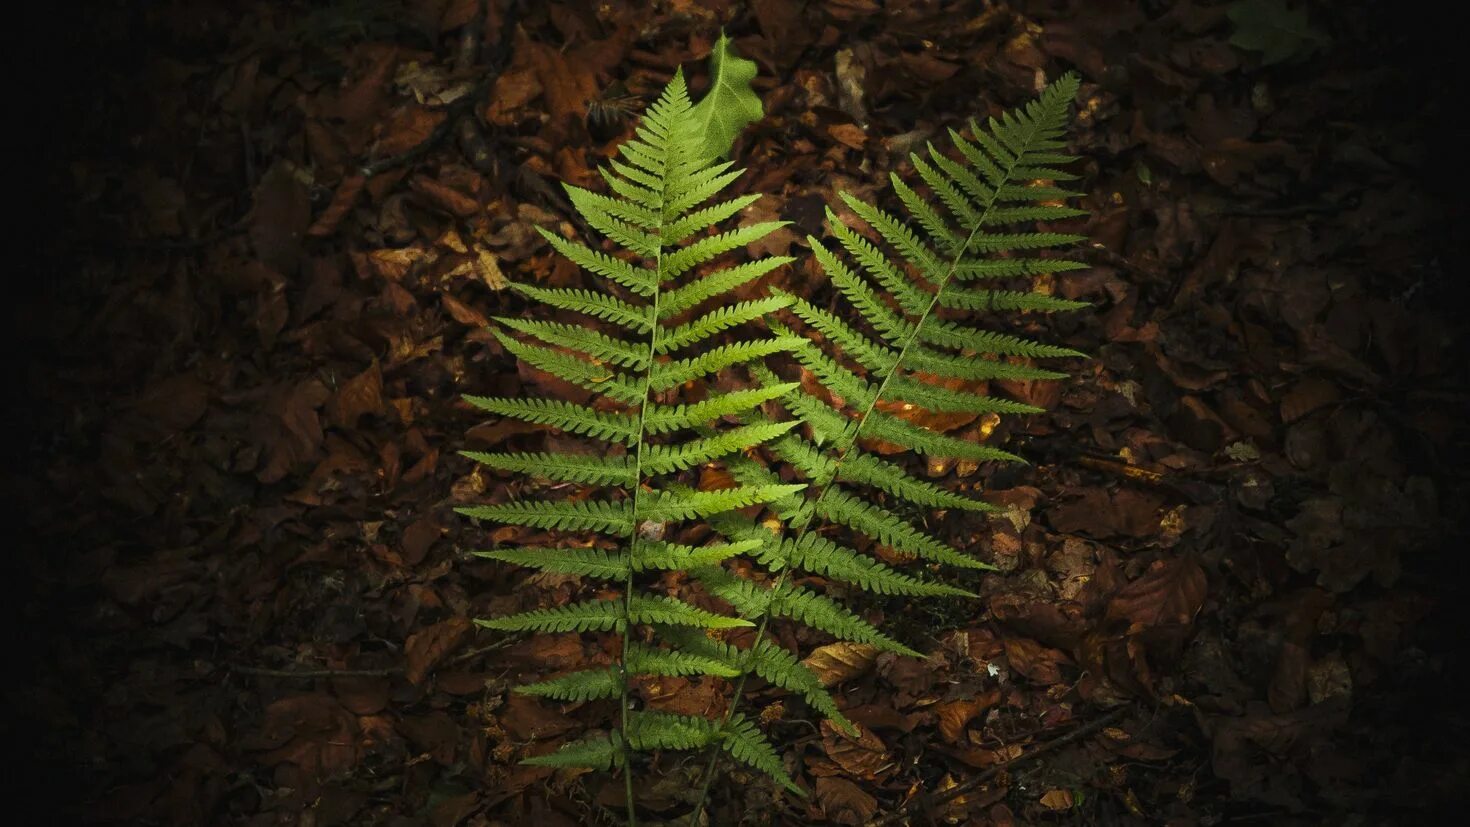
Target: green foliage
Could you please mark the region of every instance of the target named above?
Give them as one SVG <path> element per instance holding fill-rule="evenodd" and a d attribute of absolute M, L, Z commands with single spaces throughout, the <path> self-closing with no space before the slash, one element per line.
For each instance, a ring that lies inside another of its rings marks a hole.
<path fill-rule="evenodd" d="M 933 147 L 910 156 L 917 182 L 891 176 L 899 212 L 841 193 L 853 221 L 828 210 L 831 241 L 808 237 L 814 259 L 852 316 L 829 311 L 800 296 L 773 293 L 785 302 L 785 314 L 813 338 L 790 352 L 806 381 L 779 398 L 782 409 L 805 426 L 773 437 L 765 448 L 809 483 L 803 493 L 770 501 L 783 530 L 774 532 L 737 513 L 713 518 L 710 523 L 728 538 L 761 543 L 751 556 L 771 573 L 770 579 L 740 579 L 720 569 L 695 572 L 707 589 L 759 624 L 759 636 L 771 617 L 786 617 L 835 637 L 913 656 L 920 655 L 829 598 L 791 582 L 793 574 L 808 573 L 880 594 L 959 597 L 967 592 L 893 569 L 830 538 L 833 527 L 926 563 L 972 569 L 991 569 L 902 515 L 916 508 L 988 511 L 989 505 L 944 490 L 870 451 L 877 440 L 924 456 L 984 462 L 1021 462 L 1021 457 L 991 446 L 929 428 L 926 414 L 1026 415 L 1039 409 L 988 394 L 985 379 L 1055 379 L 1063 375 L 1031 365 L 1032 360 L 1082 356 L 1073 350 L 961 322 L 958 312 L 987 311 L 1045 314 L 1083 306 L 1000 282 L 1076 270 L 1082 264 L 1051 255 L 1050 249 L 1077 243 L 1077 236 L 1016 226 L 1083 215 L 1062 202 L 1077 194 L 1043 181 L 1070 181 L 1062 137 L 1079 82 L 1070 74 L 1046 89 L 1037 100 L 982 126 L 972 121 L 968 135 L 952 133 L 954 156 Z M 832 718 L 835 708 L 825 690 L 761 659 L 771 645 L 760 638 L 744 668 L 804 696 L 814 709 Z M 772 485 L 780 479 L 767 465 L 738 456 L 728 463 L 735 480 L 746 486 Z M 752 370 L 766 388 L 782 381 L 773 371 L 757 364 Z M 794 335 L 787 322 L 770 323 L 779 337 Z"/>
<path fill-rule="evenodd" d="M 878 455 L 878 441 L 924 457 L 1021 463 L 1016 454 L 929 425 L 934 416 L 1029 415 L 1039 408 L 989 393 L 989 379 L 1046 380 L 1064 376 L 1034 362 L 1082 355 L 1013 329 L 981 328 L 973 314 L 1010 313 L 1021 321 L 1085 306 L 1031 289 L 1030 280 L 1083 266 L 1053 253 L 1081 237 L 1031 225 L 1083 214 L 1070 206 L 1063 133 L 1078 81 L 1069 74 L 1023 108 L 951 136 L 953 148 L 912 154 L 912 176 L 892 176 L 892 204 L 871 203 L 842 192 L 842 214 L 828 210 L 829 239 L 808 238 L 816 268 L 828 277 L 837 300 L 825 306 L 778 290 L 732 295 L 792 259 L 721 260 L 784 225 L 782 221 L 722 227 L 758 195 L 711 202 L 740 172 L 716 159 L 761 109 L 748 87 L 755 65 L 734 56 L 723 37 L 712 55 L 712 92 L 694 107 L 678 74 L 602 174 L 607 193 L 567 187 L 570 201 L 601 241 L 575 241 L 542 230 L 551 247 L 587 272 L 596 288 L 517 285 L 518 293 L 546 307 L 551 318 L 506 316 L 494 334 L 508 353 L 591 394 L 592 402 L 469 397 L 480 410 L 580 436 L 586 447 L 464 454 L 490 469 L 531 479 L 520 499 L 460 508 L 471 518 L 555 533 L 549 544 L 484 550 L 478 557 L 607 582 L 601 598 L 476 621 L 501 632 L 614 633 L 623 638 L 616 661 L 554 676 L 517 690 L 558 702 L 618 700 L 621 714 L 614 727 L 526 763 L 623 771 L 632 822 L 634 752 L 710 748 L 800 792 L 758 724 L 736 711 L 746 677 L 753 674 L 793 694 L 839 729 L 854 731 L 831 693 L 800 660 L 766 633 L 772 618 L 786 618 L 834 638 L 908 656 L 922 655 L 819 589 L 822 582 L 887 596 L 974 597 L 926 575 L 942 566 L 983 571 L 992 567 L 937 536 L 921 516 L 931 511 L 988 512 L 994 507 L 913 475 L 906 460 Z M 633 679 L 642 675 L 734 680 L 735 696 L 723 718 L 714 719 L 635 708 Z M 857 550 L 876 544 L 917 565 L 890 565 Z M 720 630 L 754 628 L 738 645 L 718 639 Z M 678 598 L 653 587 L 676 582 Z"/>
<path fill-rule="evenodd" d="M 710 92 L 690 111 L 703 136 L 703 154 L 707 157 L 718 157 L 727 155 L 740 132 L 747 126 L 760 120 L 764 114 L 761 102 L 750 85 L 757 72 L 757 65 L 752 61 L 740 58 L 734 51 L 728 38 L 722 33 L 710 55 Z"/>
<path fill-rule="evenodd" d="M 750 116 L 748 81 L 754 65 L 735 57 L 722 38 L 713 60 L 714 88 L 700 108 L 693 108 L 678 74 L 604 173 L 609 194 L 567 186 L 573 206 L 603 241 L 586 243 L 541 231 L 553 249 L 583 268 L 598 286 L 589 288 L 516 285 L 517 292 L 557 313 L 551 318 L 501 316 L 494 334 L 505 350 L 531 366 L 591 392 L 593 404 L 537 399 L 468 398 L 487 413 L 553 428 L 588 441 L 587 449 L 464 453 L 490 470 L 558 484 L 512 501 L 462 507 L 459 513 L 475 519 L 569 535 L 556 545 L 489 549 L 479 557 L 557 573 L 611 581 L 622 595 L 476 621 L 485 628 L 502 632 L 621 633 L 623 655 L 610 666 L 584 669 L 520 687 L 523 693 L 566 702 L 619 698 L 625 717 L 609 734 L 579 741 L 527 762 L 552 767 L 629 768 L 629 752 L 719 746 L 790 786 L 773 747 L 745 720 L 721 721 L 632 709 L 630 680 L 638 674 L 729 679 L 741 673 L 733 658 L 676 646 L 677 640 L 708 640 L 703 632 L 754 626 L 752 621 L 654 592 L 647 571 L 716 571 L 724 559 L 758 549 L 757 541 L 743 540 L 694 546 L 664 540 L 688 521 L 702 521 L 797 495 L 805 486 L 772 480 L 701 491 L 680 483 L 680 476 L 788 433 L 797 422 L 730 422 L 795 389 L 791 383 L 755 384 L 702 398 L 702 387 L 717 375 L 806 343 L 798 336 L 740 335 L 788 302 L 784 296 L 731 301 L 730 292 L 791 261 L 781 256 L 725 263 L 717 260 L 763 238 L 782 223 L 719 228 L 758 196 L 707 203 L 740 174 L 726 162 L 716 162 L 707 141 L 719 140 L 724 151 Z M 810 693 L 813 684 L 792 671 L 794 658 L 780 667 L 783 683 Z M 636 629 L 685 629 L 692 637 L 663 635 L 646 644 Z M 597 496 L 546 496 L 567 486 L 595 487 Z M 690 402 L 678 398 L 686 386 L 698 395 Z"/>
<path fill-rule="evenodd" d="M 1312 25 L 1304 8 L 1292 9 L 1282 0 L 1235 0 L 1225 12 L 1235 27 L 1230 43 L 1242 49 L 1261 53 L 1263 65 L 1271 65 L 1310 55 L 1328 46 L 1331 40 L 1321 29 Z"/>

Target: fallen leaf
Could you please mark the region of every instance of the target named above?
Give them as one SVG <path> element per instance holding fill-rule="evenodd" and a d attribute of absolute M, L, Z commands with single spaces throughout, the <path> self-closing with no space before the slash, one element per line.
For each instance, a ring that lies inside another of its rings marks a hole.
<path fill-rule="evenodd" d="M 833 823 L 847 825 L 863 825 L 877 812 L 878 800 L 849 780 L 831 777 L 818 777 L 815 781 L 815 792 L 817 800 L 822 807 L 827 819 Z"/>
<path fill-rule="evenodd" d="M 471 637 L 474 626 L 467 617 L 456 616 L 426 628 L 410 636 L 405 643 L 406 678 L 415 685 L 422 683 L 431 669 Z"/>
<path fill-rule="evenodd" d="M 380 367 L 376 359 L 367 369 L 342 384 L 329 402 L 327 413 L 329 422 L 337 427 L 349 430 L 355 429 L 361 416 L 384 413 L 382 377 Z"/>
<path fill-rule="evenodd" d="M 872 667 L 876 659 L 877 651 L 873 645 L 844 641 L 833 643 L 819 647 L 801 663 L 816 674 L 824 686 L 831 687 L 862 674 Z"/>

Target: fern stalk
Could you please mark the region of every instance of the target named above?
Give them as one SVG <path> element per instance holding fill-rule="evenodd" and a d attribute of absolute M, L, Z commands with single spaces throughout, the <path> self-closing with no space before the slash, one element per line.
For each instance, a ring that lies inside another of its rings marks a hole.
<path fill-rule="evenodd" d="M 818 490 L 796 526 L 786 526 L 786 532 L 792 532 L 792 548 L 797 548 L 811 525 L 820 505 L 833 489 L 841 467 L 862 437 L 870 419 L 893 379 L 901 373 L 911 349 L 919 339 L 935 309 L 942 305 L 942 298 L 975 240 L 995 212 L 1006 186 L 1012 179 L 1044 125 L 1040 118 L 1032 118 L 1020 146 L 1008 146 L 1013 157 L 998 171 L 1000 181 L 992 187 L 978 214 L 972 217 L 970 229 L 963 241 L 955 246 L 947 266 L 941 276 L 932 282 L 933 292 L 902 342 L 892 366 L 888 369 L 857 420 L 857 424 L 824 473 L 812 480 L 806 491 Z M 720 756 L 719 751 L 711 751 L 704 770 L 700 793 L 689 822 L 691 826 L 698 825 L 706 803 Z M 743 660 L 722 725 L 727 725 L 738 709 L 754 658 L 754 647 L 750 655 Z M 756 646 L 764 639 L 772 617 L 771 602 L 758 616 L 755 634 Z M 772 589 L 773 593 L 779 593 L 796 568 L 788 553 Z M 1069 74 L 1051 88 L 1069 90 L 1068 100 L 1075 95 L 1075 79 Z"/>

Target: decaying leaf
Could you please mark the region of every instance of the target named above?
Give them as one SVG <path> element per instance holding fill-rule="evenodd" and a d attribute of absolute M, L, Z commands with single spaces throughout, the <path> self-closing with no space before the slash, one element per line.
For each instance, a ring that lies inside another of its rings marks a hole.
<path fill-rule="evenodd" d="M 862 674 L 871 668 L 876 659 L 877 651 L 873 645 L 841 641 L 819 647 L 801 662 L 816 674 L 825 686 L 831 687 Z"/>

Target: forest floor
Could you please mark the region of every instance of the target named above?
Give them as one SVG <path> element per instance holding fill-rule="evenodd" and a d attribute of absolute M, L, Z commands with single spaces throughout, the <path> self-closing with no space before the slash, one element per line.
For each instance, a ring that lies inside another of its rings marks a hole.
<path fill-rule="evenodd" d="M 980 580 L 981 599 L 864 604 L 928 659 L 860 658 L 838 693 L 861 738 L 813 727 L 772 686 L 750 685 L 809 798 L 794 799 L 738 774 L 717 787 L 712 824 L 859 824 L 890 814 L 921 824 L 1434 824 L 1464 797 L 1467 667 L 1456 651 L 1466 451 L 1466 362 L 1446 229 L 1465 214 L 1429 161 L 1461 162 L 1429 129 L 1450 105 L 1430 56 L 1392 9 L 1312 3 L 678 0 L 526 3 L 514 28 L 497 0 L 349 0 L 323 4 L 208 1 L 93 5 L 66 26 L 65 59 L 99 67 L 40 146 L 59 213 L 34 252 L 47 269 L 7 306 L 23 369 L 4 494 L 25 514 L 30 536 L 9 554 L 16 667 L 5 687 L 6 741 L 27 751 L 21 776 L 61 823 L 193 825 L 574 825 L 596 823 L 621 786 L 519 765 L 518 758 L 586 731 L 593 712 L 510 695 L 513 683 L 585 662 L 597 642 L 565 635 L 521 639 L 473 629 L 471 618 L 572 599 L 582 584 L 465 557 L 488 539 L 450 509 L 517 486 L 460 458 L 460 448 L 537 444 L 534 431 L 474 414 L 460 394 L 513 395 L 534 384 L 483 330 L 488 317 L 523 311 L 504 283 L 568 278 L 532 228 L 569 219 L 559 181 L 587 184 L 642 105 L 681 64 L 699 91 L 707 52 L 722 26 L 758 65 L 767 116 L 737 143 L 741 190 L 769 193 L 747 220 L 784 213 L 796 226 L 764 243 L 769 252 L 800 251 L 839 189 L 870 187 L 943 128 L 1014 105 L 1069 68 L 1084 78 L 1074 139 L 1087 192 L 1088 270 L 1058 276 L 1051 288 L 1094 309 L 1049 322 L 1052 340 L 1094 355 L 1065 383 L 1004 389 L 1050 412 L 1006 420 L 991 438 L 1033 461 L 1023 468 L 931 466 L 936 481 L 978 487 L 1010 512 L 991 521 L 946 516 L 937 529 L 1002 569 Z M 687 811 L 688 768 L 676 766 L 642 790 L 653 821 Z M 679 685 L 664 704 L 718 704 L 709 687 Z M 780 276 L 792 291 L 817 290 L 815 273 L 799 267 Z"/>

